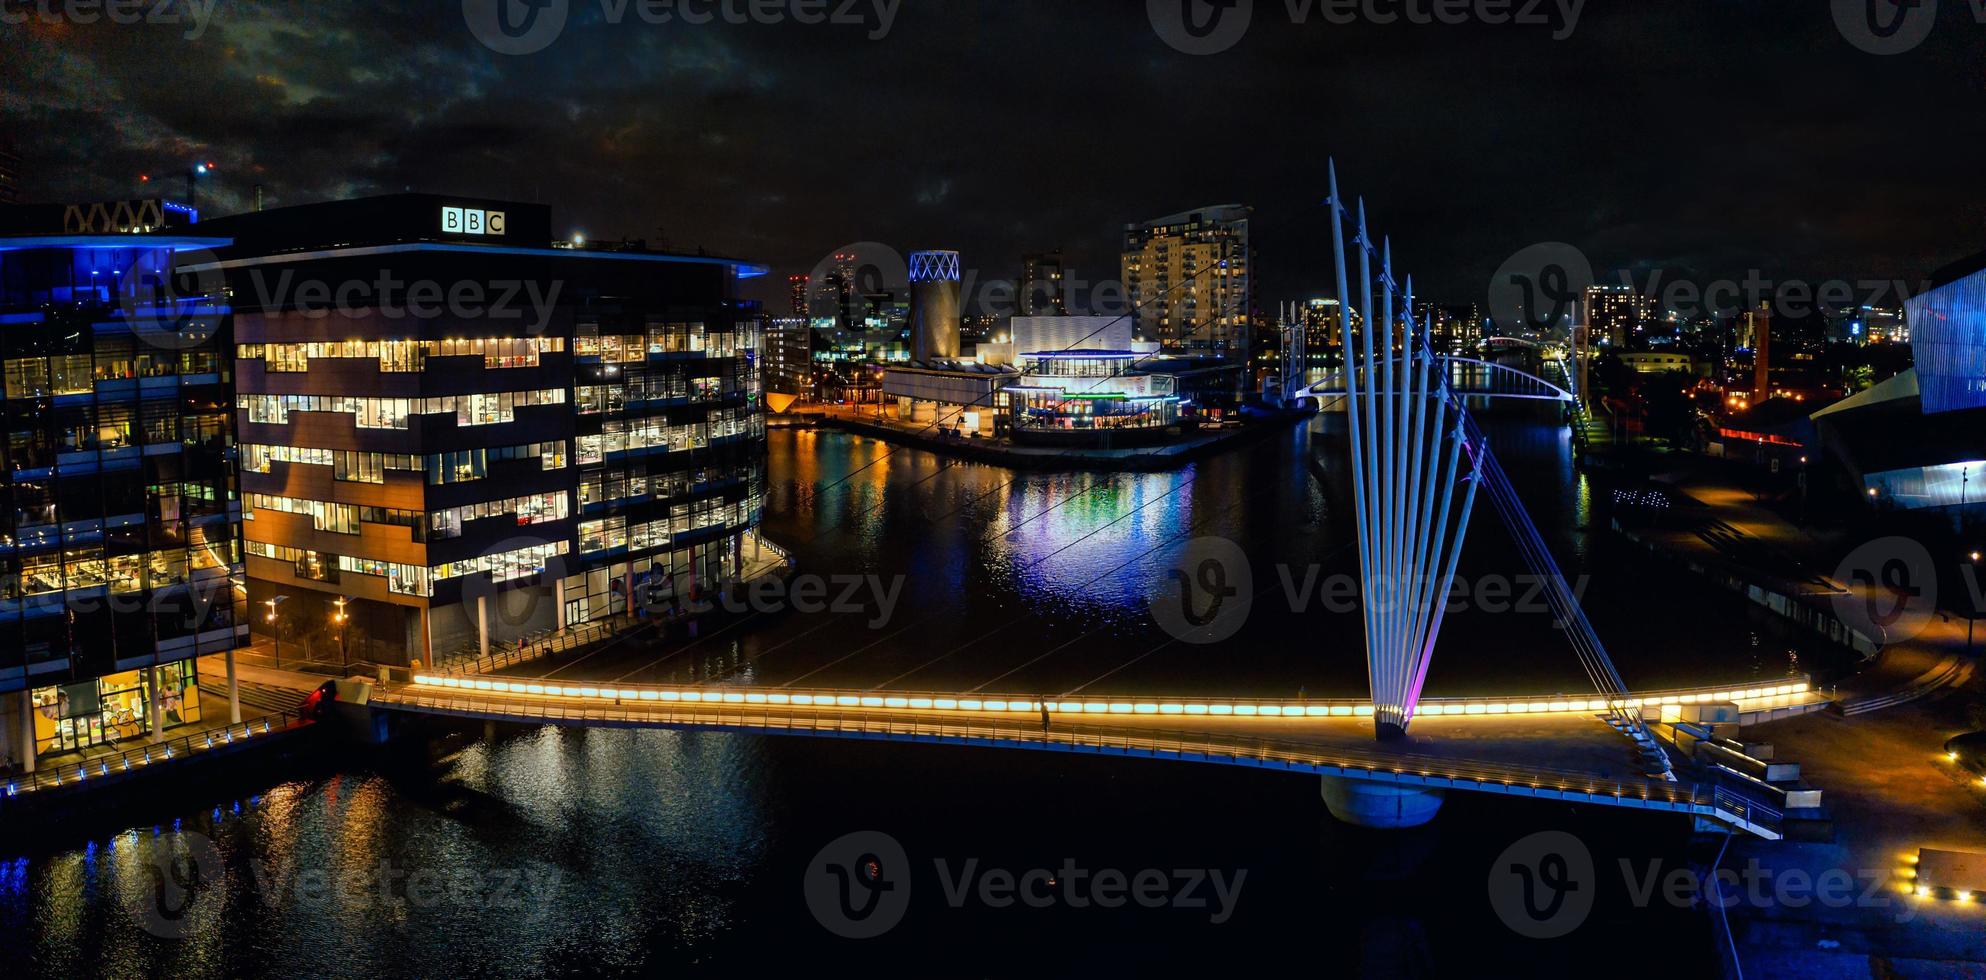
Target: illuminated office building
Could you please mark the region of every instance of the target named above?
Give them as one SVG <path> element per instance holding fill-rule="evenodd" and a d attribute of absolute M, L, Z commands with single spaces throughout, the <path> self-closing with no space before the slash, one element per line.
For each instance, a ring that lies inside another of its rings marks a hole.
<path fill-rule="evenodd" d="M 553 246 L 549 209 L 540 205 L 405 194 L 239 215 L 202 225 L 235 240 L 216 263 L 234 292 L 249 603 L 256 629 L 315 642 L 315 655 L 403 663 L 511 643 L 520 635 L 620 614 L 741 572 L 743 543 L 762 513 L 764 447 L 757 308 L 736 299 L 738 281 L 764 270 L 723 259 L 653 253 L 634 245 Z"/>
<path fill-rule="evenodd" d="M 233 429 L 227 299 L 218 293 L 186 290 L 173 277 L 175 251 L 216 247 L 224 240 L 173 235 L 5 234 L 41 226 L 65 207 L 0 209 L 0 368 L 4 370 L 4 501 L 0 507 L 0 739 L 8 759 L 33 769 L 36 757 L 151 737 L 203 717 L 196 657 L 233 650 L 242 635 L 233 581 L 242 571 L 237 529 L 239 506 L 232 468 Z"/>

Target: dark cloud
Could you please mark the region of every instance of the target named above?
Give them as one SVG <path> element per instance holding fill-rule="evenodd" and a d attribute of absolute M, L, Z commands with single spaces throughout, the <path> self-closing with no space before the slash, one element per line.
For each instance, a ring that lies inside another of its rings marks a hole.
<path fill-rule="evenodd" d="M 549 201 L 570 229 L 744 255 L 799 272 L 847 241 L 958 248 L 986 276 L 1012 274 L 1022 251 L 1063 245 L 1084 278 L 1114 277 L 1119 225 L 1199 205 L 1235 201 L 1255 204 L 1263 302 L 1323 292 L 1327 284 L 1323 170 L 1332 153 L 1428 296 L 1471 302 L 1506 255 L 1539 240 L 1574 242 L 1602 269 L 1662 269 L 1668 277 L 1913 276 L 1986 244 L 1977 174 L 1986 32 L 1965 4 L 1948 4 L 1928 42 L 1903 56 L 1864 55 L 1841 38 L 1824 3 L 1591 1 L 1566 41 L 1545 27 L 1291 24 L 1284 0 L 1256 0 L 1254 27 L 1232 51 L 1198 58 L 1168 48 L 1150 27 L 1144 0 L 907 0 L 883 40 L 861 26 L 607 23 L 600 0 L 578 0 L 565 34 L 538 55 L 497 56 L 473 39 L 456 0 L 220 3 L 197 41 L 180 25 L 9 25 L 0 118 L 19 146 L 32 195 L 53 200 L 130 194 L 140 172 L 174 176 L 193 158 L 214 158 L 222 172 L 201 194 L 223 211 L 246 207 L 258 182 L 277 204 L 413 188 Z"/>

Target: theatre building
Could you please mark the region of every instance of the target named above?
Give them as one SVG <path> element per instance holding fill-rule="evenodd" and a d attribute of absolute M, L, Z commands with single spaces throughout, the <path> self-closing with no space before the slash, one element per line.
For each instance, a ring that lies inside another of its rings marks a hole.
<path fill-rule="evenodd" d="M 764 436 L 758 353 L 759 310 L 736 299 L 738 280 L 764 271 L 725 259 L 553 242 L 550 210 L 542 205 L 408 194 L 257 212 L 202 223 L 201 231 L 232 240 L 198 270 L 224 279 L 233 299 L 248 606 L 253 627 L 310 659 L 409 663 L 513 642 L 520 636 L 597 619 L 736 573 L 762 508 Z"/>
<path fill-rule="evenodd" d="M 233 417 L 226 299 L 221 294 L 188 294 L 169 283 L 176 253 L 218 247 L 223 241 L 159 229 L 45 234 L 22 231 L 60 223 L 62 206 L 47 221 L 39 208 L 0 208 L 0 373 L 4 373 L 0 474 L 0 756 L 32 770 L 38 757 L 160 737 L 213 711 L 228 716 L 228 698 L 202 705 L 196 658 L 231 651 L 243 634 L 232 580 L 243 571 L 236 529 L 239 502 L 231 464 Z M 127 204 L 159 215 L 156 201 Z"/>

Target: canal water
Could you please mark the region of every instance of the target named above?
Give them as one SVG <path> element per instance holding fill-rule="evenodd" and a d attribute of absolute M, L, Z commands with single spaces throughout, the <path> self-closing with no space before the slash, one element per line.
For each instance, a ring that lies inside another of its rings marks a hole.
<path fill-rule="evenodd" d="M 1356 975 L 1523 975 L 1655 947 L 1668 971 L 1710 970 L 1715 959 L 1707 917 L 1661 899 L 1640 908 L 1635 889 L 1688 864 L 1689 828 L 1677 818 L 1458 794 L 1430 828 L 1384 834 L 1337 825 L 1323 810 L 1314 779 L 1247 770 L 1077 756 L 703 733 L 474 729 L 370 758 L 340 748 L 287 774 L 139 800 L 105 800 L 106 815 L 51 835 L 0 834 L 0 965 L 33 975 L 649 975 L 685 967 L 928 976 L 1186 975 L 1267 966 Z M 1172 474 L 1016 474 L 825 431 L 774 432 L 766 534 L 827 583 L 823 610 L 792 596 L 686 634 L 536 669 L 570 677 L 991 691 L 1352 696 L 1365 687 L 1359 613 L 1326 609 L 1329 576 L 1354 570 L 1346 489 L 1307 461 L 1331 448 L 1333 419 L 1320 419 Z M 1631 687 L 1767 680 L 1807 667 L 1818 653 L 1747 608 L 1609 540 L 1598 492 L 1572 468 L 1562 428 L 1513 415 L 1490 424 L 1498 450 L 1585 601 Z M 1428 687 L 1433 695 L 1583 690 L 1575 658 L 1548 612 L 1504 609 L 1511 597 L 1472 591 L 1446 622 Z M 1150 611 L 1181 565 L 1228 545 L 1246 614 L 1220 644 L 1180 642 Z M 1556 866 L 1528 900 L 1491 888 L 1550 831 L 1588 895 L 1558 893 Z M 1523 571 L 1488 506 L 1479 508 L 1460 573 L 1469 582 Z M 883 867 L 888 890 L 868 891 L 864 875 Z M 850 581 L 882 583 L 836 604 Z M 1532 935 L 1571 925 L 1554 943 Z"/>

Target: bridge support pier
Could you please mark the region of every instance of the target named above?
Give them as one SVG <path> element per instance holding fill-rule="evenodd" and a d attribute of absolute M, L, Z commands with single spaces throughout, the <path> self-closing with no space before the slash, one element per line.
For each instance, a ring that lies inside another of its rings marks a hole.
<path fill-rule="evenodd" d="M 1401 829 L 1422 826 L 1432 821 L 1441 807 L 1444 796 L 1442 790 L 1332 776 L 1322 776 L 1321 794 L 1327 808 L 1335 819 L 1355 826 L 1379 829 Z"/>

